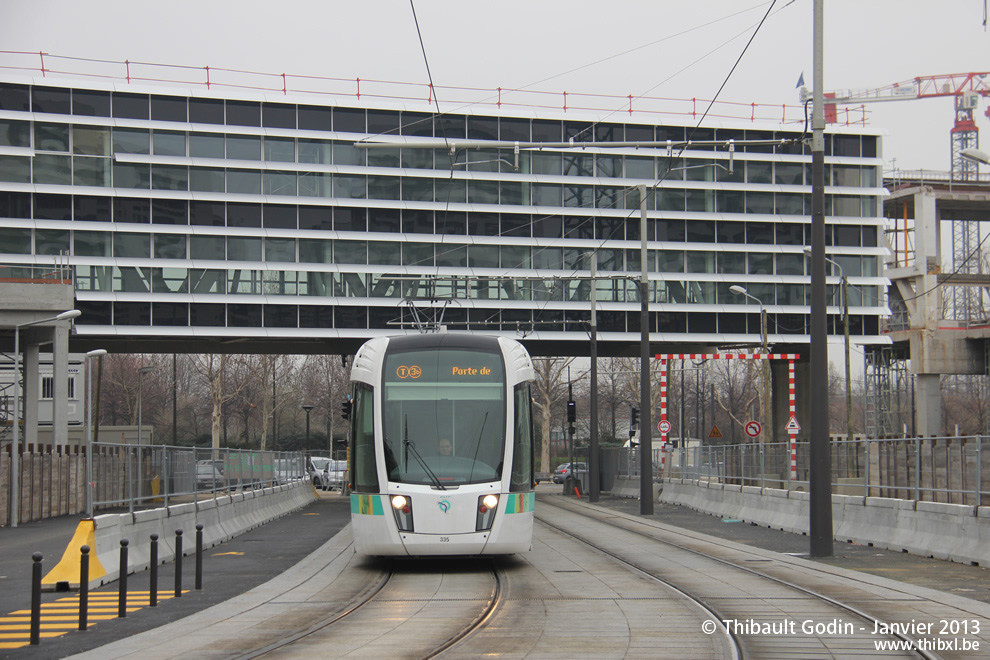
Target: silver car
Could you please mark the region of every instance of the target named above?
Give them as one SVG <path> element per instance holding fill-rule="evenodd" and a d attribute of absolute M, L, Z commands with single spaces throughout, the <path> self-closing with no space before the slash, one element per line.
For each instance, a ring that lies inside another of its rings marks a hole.
<path fill-rule="evenodd" d="M 324 490 L 342 490 L 345 482 L 345 475 L 347 468 L 346 461 L 340 460 L 331 460 L 324 470 L 322 482 Z"/>

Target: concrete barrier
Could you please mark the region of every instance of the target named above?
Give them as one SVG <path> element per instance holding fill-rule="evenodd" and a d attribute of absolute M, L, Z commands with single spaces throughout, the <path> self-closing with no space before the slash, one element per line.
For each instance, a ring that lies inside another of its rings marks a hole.
<path fill-rule="evenodd" d="M 620 477 L 617 476 L 609 493 L 616 497 L 639 499 L 641 492 L 641 485 L 639 477 Z M 658 501 L 662 484 L 658 483 L 653 483 L 653 500 Z"/>
<path fill-rule="evenodd" d="M 60 562 L 42 579 L 43 590 L 78 589 L 81 545 L 91 546 L 90 587 L 94 588 L 117 579 L 119 575 L 119 551 L 121 538 L 129 541 L 128 572 L 133 573 L 150 567 L 150 534 L 159 535 L 159 560 L 162 564 L 175 558 L 175 530 L 183 530 L 183 556 L 195 553 L 196 524 L 203 524 L 204 548 L 209 548 L 304 506 L 319 497 L 308 481 L 301 481 L 290 484 L 234 493 L 215 498 L 123 514 L 105 514 L 81 521 Z"/>
<path fill-rule="evenodd" d="M 932 502 L 832 494 L 833 531 L 835 540 L 872 546 L 963 563 L 990 565 L 990 508 Z M 722 484 L 691 480 L 667 479 L 660 497 L 661 502 L 681 505 L 711 514 L 737 519 L 785 531 L 804 534 L 808 533 L 810 496 L 808 492 Z"/>

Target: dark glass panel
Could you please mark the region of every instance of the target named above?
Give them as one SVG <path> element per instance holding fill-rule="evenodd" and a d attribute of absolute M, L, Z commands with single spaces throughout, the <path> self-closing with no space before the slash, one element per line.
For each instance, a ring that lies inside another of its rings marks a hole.
<path fill-rule="evenodd" d="M 113 308 L 114 318 L 113 325 L 149 325 L 151 316 L 151 307 L 150 303 L 142 302 L 113 302 Z"/>
<path fill-rule="evenodd" d="M 298 315 L 298 306 L 294 305 L 274 305 L 266 304 L 264 307 L 264 326 L 275 328 L 293 328 L 298 327 L 297 319 Z"/>
<path fill-rule="evenodd" d="M 191 201 L 189 209 L 190 215 L 190 224 L 204 226 L 225 226 L 225 204 L 221 202 L 197 201 Z"/>
<path fill-rule="evenodd" d="M 597 219 L 597 238 L 604 240 L 625 240 L 624 230 L 625 220 L 621 218 L 602 217 Z"/>
<path fill-rule="evenodd" d="M 666 312 L 658 315 L 657 331 L 668 333 L 685 333 L 687 330 L 687 314 L 683 312 Z"/>
<path fill-rule="evenodd" d="M 258 304 L 230 304 L 227 309 L 228 315 L 228 325 L 231 327 L 261 327 L 262 323 L 262 305 Z"/>
<path fill-rule="evenodd" d="M 296 106 L 292 104 L 270 103 L 262 103 L 262 126 L 273 128 L 281 128 L 296 129 Z"/>
<path fill-rule="evenodd" d="M 185 97 L 165 96 L 159 96 L 151 95 L 151 120 L 183 122 L 187 122 L 187 100 Z"/>
<path fill-rule="evenodd" d="M 500 127 L 500 140 L 522 141 L 526 142 L 530 141 L 530 120 L 526 119 L 506 118 L 504 117 L 499 119 Z"/>
<path fill-rule="evenodd" d="M 222 304 L 206 303 L 194 303 L 190 305 L 190 326 L 213 327 L 223 327 L 226 325 L 225 320 L 225 306 Z"/>
<path fill-rule="evenodd" d="M 833 135 L 833 143 L 834 155 L 841 157 L 860 157 L 860 139 L 858 135 Z"/>
<path fill-rule="evenodd" d="M 382 307 L 372 306 L 368 308 L 369 323 L 367 327 L 372 328 L 386 330 L 392 330 L 393 326 L 388 323 L 398 318 L 395 307 Z M 445 314 L 444 319 L 446 321 L 452 320 Z"/>
<path fill-rule="evenodd" d="M 75 322 L 79 324 L 88 325 L 112 325 L 112 303 L 108 301 L 91 301 L 77 300 L 74 304 L 75 308 L 80 310 L 82 314 Z"/>
<path fill-rule="evenodd" d="M 28 86 L 8 83 L 0 83 L 0 109 L 5 110 L 30 112 L 30 99 Z"/>
<path fill-rule="evenodd" d="M 563 222 L 561 217 L 557 216 L 549 216 L 547 217 L 537 217 L 533 219 L 532 232 L 534 237 L 547 238 L 561 238 L 563 231 Z"/>
<path fill-rule="evenodd" d="M 656 128 L 656 141 L 665 141 L 669 140 L 675 142 L 685 141 L 685 131 L 684 127 L 670 127 L 660 126 Z"/>
<path fill-rule="evenodd" d="M 261 205 L 245 203 L 234 203 L 232 202 L 227 204 L 227 226 L 232 227 L 261 227 Z"/>
<path fill-rule="evenodd" d="M 872 226 L 863 226 L 863 247 L 877 247 L 877 234 L 876 227 Z"/>
<path fill-rule="evenodd" d="M 594 226 L 592 218 L 586 217 L 564 216 L 563 221 L 565 238 L 594 238 Z"/>
<path fill-rule="evenodd" d="M 265 204 L 263 207 L 263 226 L 267 228 L 292 229 L 296 229 L 297 225 L 296 215 L 298 208 L 294 205 L 283 205 Z"/>
<path fill-rule="evenodd" d="M 111 218 L 111 198 L 105 197 L 76 195 L 73 200 L 75 221 L 84 221 L 109 222 Z"/>
<path fill-rule="evenodd" d="M 260 126 L 261 122 L 261 110 L 260 103 L 256 102 L 226 100 L 226 124 L 230 125 L 245 126 Z"/>
<path fill-rule="evenodd" d="M 467 135 L 468 139 L 490 140 L 498 140 L 499 119 L 492 117 L 479 117 L 469 116 L 467 119 Z"/>
<path fill-rule="evenodd" d="M 150 203 L 149 199 L 135 198 L 126 198 L 118 197 L 113 200 L 114 222 L 139 223 L 149 223 L 151 214 Z"/>
<path fill-rule="evenodd" d="M 68 195 L 44 194 L 35 194 L 34 201 L 34 218 L 39 219 L 66 220 L 71 220 L 72 216 L 72 197 Z"/>
<path fill-rule="evenodd" d="M 564 122 L 564 141 L 573 140 L 579 142 L 594 141 L 594 124 L 583 122 Z"/>
<path fill-rule="evenodd" d="M 189 224 L 188 219 L 188 206 L 190 202 L 183 200 L 157 199 L 152 201 L 152 216 L 154 224 L 185 225 Z"/>
<path fill-rule="evenodd" d="M 31 193 L 23 193 L 0 191 L 0 217 L 17 218 L 31 218 Z"/>
<path fill-rule="evenodd" d="M 142 94 L 133 94 L 114 92 L 112 95 L 112 116 L 116 118 L 149 119 L 149 96 Z"/>
<path fill-rule="evenodd" d="M 401 134 L 406 135 L 428 137 L 433 137 L 433 116 L 426 113 L 403 112 L 401 116 Z"/>
<path fill-rule="evenodd" d="M 365 110 L 361 109 L 345 108 L 333 108 L 333 130 L 337 132 L 366 133 Z"/>
<path fill-rule="evenodd" d="M 530 216 L 526 215 L 510 214 L 504 214 L 501 219 L 501 236 L 529 237 L 531 232 L 531 225 Z"/>
<path fill-rule="evenodd" d="M 745 243 L 745 224 L 741 222 L 718 221 L 717 226 L 717 242 L 723 244 L 740 244 Z"/>
<path fill-rule="evenodd" d="M 774 236 L 774 229 L 773 224 L 762 222 L 746 222 L 746 242 L 754 244 L 773 244 Z"/>
<path fill-rule="evenodd" d="M 736 313 L 720 313 L 718 316 L 718 332 L 725 334 L 744 334 L 746 331 L 746 319 L 747 315 Z"/>
<path fill-rule="evenodd" d="M 224 100 L 191 98 L 188 103 L 189 123 L 217 124 L 224 125 Z"/>
<path fill-rule="evenodd" d="M 486 236 L 495 236 L 499 235 L 499 214 L 495 213 L 471 213 L 468 219 L 469 231 L 469 235 Z M 529 216 L 522 216 L 528 221 Z"/>
<path fill-rule="evenodd" d="M 333 308 L 325 305 L 304 305 L 299 307 L 299 328 L 329 328 L 333 327 Z"/>
<path fill-rule="evenodd" d="M 834 245 L 841 246 L 846 246 L 859 247 L 861 240 L 861 226 L 857 225 L 838 225 L 834 227 Z"/>
<path fill-rule="evenodd" d="M 624 141 L 624 124 L 597 123 L 594 128 L 594 140 L 599 141 Z"/>
<path fill-rule="evenodd" d="M 87 116 L 110 117 L 110 93 L 106 92 L 83 90 L 74 90 L 72 96 L 73 114 L 83 116 Z"/>
<path fill-rule="evenodd" d="M 604 332 L 626 332 L 625 317 L 624 312 L 604 311 L 599 310 L 597 314 L 598 330 Z"/>
<path fill-rule="evenodd" d="M 655 130 L 653 126 L 647 126 L 627 124 L 625 127 L 625 137 L 626 141 L 654 141 L 655 137 Z"/>
<path fill-rule="evenodd" d="M 688 314 L 688 331 L 692 333 L 716 333 L 716 314 L 704 312 L 693 312 Z"/>
<path fill-rule="evenodd" d="M 434 131 L 436 136 L 450 139 L 455 138 L 465 139 L 466 133 L 466 117 L 459 115 L 439 115 L 434 118 Z"/>
<path fill-rule="evenodd" d="M 779 223 L 775 225 L 776 245 L 805 245 L 804 230 L 804 225 L 796 223 Z"/>
<path fill-rule="evenodd" d="M 807 334 L 806 323 L 808 319 L 805 315 L 799 314 L 778 314 L 776 315 L 768 315 L 768 327 L 771 326 L 771 318 L 775 317 L 776 333 L 783 334 Z"/>
<path fill-rule="evenodd" d="M 367 329 L 367 308 L 362 306 L 338 306 L 334 308 L 334 327 L 339 328 L 348 328 Z"/>
<path fill-rule="evenodd" d="M 334 208 L 334 229 L 340 231 L 348 231 L 367 232 L 367 209 L 362 208 L 340 207 Z"/>
<path fill-rule="evenodd" d="M 371 231 L 380 232 L 393 232 L 398 233 L 401 231 L 400 222 L 400 213 L 398 209 L 381 209 L 373 208 L 369 210 L 369 226 Z"/>
<path fill-rule="evenodd" d="M 152 305 L 152 313 L 153 325 L 160 326 L 185 326 L 189 325 L 189 303 L 154 302 Z"/>
<path fill-rule="evenodd" d="M 686 223 L 686 238 L 687 242 L 696 242 L 711 243 L 715 242 L 715 223 L 707 221 L 702 221 L 688 220 Z"/>
<path fill-rule="evenodd" d="M 534 119 L 532 122 L 532 141 L 537 142 L 558 142 L 562 141 L 562 122 L 550 120 L 538 120 Z"/>
<path fill-rule="evenodd" d="M 877 138 L 874 136 L 861 136 L 862 157 L 867 158 L 875 158 L 877 155 Z"/>
<path fill-rule="evenodd" d="M 466 214 L 459 212 L 442 211 L 437 213 L 436 220 L 437 234 L 464 235 L 467 233 L 466 224 Z"/>
<path fill-rule="evenodd" d="M 32 106 L 33 112 L 61 114 L 71 114 L 71 91 L 67 89 L 34 86 L 32 89 Z"/>
<path fill-rule="evenodd" d="M 430 234 L 434 233 L 434 222 L 433 211 L 415 210 L 404 210 L 402 213 L 402 231 L 406 233 L 413 233 Z"/>
<path fill-rule="evenodd" d="M 332 127 L 331 114 L 331 109 L 325 107 L 300 105 L 298 108 L 298 129 L 307 130 L 330 131 Z"/>
<path fill-rule="evenodd" d="M 381 110 L 369 110 L 367 112 L 367 132 L 373 134 L 381 134 L 386 133 L 392 135 L 399 135 L 400 117 L 398 112 Z"/>
<path fill-rule="evenodd" d="M 658 221 L 657 230 L 657 241 L 668 241 L 681 242 L 685 241 L 686 233 L 685 225 L 683 220 L 675 220 L 662 220 Z"/>
<path fill-rule="evenodd" d="M 298 212 L 298 217 L 299 229 L 318 230 L 332 230 L 332 211 L 331 207 L 310 206 L 300 206 Z"/>

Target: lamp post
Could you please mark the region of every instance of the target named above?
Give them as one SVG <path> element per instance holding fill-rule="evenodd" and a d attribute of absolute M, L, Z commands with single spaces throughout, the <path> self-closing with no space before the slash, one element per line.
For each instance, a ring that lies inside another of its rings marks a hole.
<path fill-rule="evenodd" d="M 305 445 L 307 456 L 310 452 L 310 414 L 314 406 L 310 404 L 304 404 L 300 407 L 306 412 L 306 428 Z"/>
<path fill-rule="evenodd" d="M 27 327 L 45 323 L 69 320 L 79 317 L 83 312 L 73 309 L 61 313 L 52 317 L 14 325 L 14 394 L 12 420 L 12 449 L 11 472 L 11 527 L 17 527 L 19 520 L 20 470 L 19 459 L 20 447 L 19 428 L 20 386 L 19 379 L 20 367 L 19 354 L 20 350 L 19 341 L 19 330 L 23 327 Z"/>
<path fill-rule="evenodd" d="M 774 438 L 772 426 L 770 382 L 770 376 L 769 371 L 770 367 L 769 358 L 764 358 L 765 363 L 763 370 L 764 375 L 763 402 L 763 410 L 765 418 L 765 426 L 767 430 L 767 434 L 772 439 Z M 747 297 L 757 302 L 760 310 L 761 326 L 761 350 L 765 353 L 769 353 L 767 330 L 767 316 L 766 309 L 761 299 L 748 293 L 744 287 L 738 285 L 734 285 L 729 288 L 734 293 Z"/>
<path fill-rule="evenodd" d="M 845 376 L 847 424 L 847 441 L 852 441 L 852 405 L 850 355 L 850 322 L 848 300 L 848 281 L 840 264 L 825 255 L 825 261 L 829 263 L 839 271 L 843 312 L 844 340 L 844 360 Z M 811 247 L 805 247 L 804 252 L 807 257 L 811 258 Z"/>
<path fill-rule="evenodd" d="M 139 368 L 138 372 L 139 380 L 138 405 L 138 446 L 143 445 L 142 406 L 142 394 L 143 376 L 154 371 L 156 369 L 152 366 L 147 366 Z"/>
<path fill-rule="evenodd" d="M 93 451 L 92 438 L 92 375 L 91 358 L 98 358 L 107 354 L 106 349 L 96 349 L 86 353 L 86 364 L 87 386 L 86 400 L 87 412 L 85 432 L 86 438 L 86 517 L 92 519 L 94 515 L 94 491 L 95 485 L 94 480 L 92 455 Z"/>

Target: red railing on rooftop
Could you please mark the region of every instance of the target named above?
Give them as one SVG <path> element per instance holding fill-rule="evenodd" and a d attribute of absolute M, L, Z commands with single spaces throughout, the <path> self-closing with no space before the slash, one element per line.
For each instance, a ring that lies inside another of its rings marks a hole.
<path fill-rule="evenodd" d="M 431 111 L 436 100 L 441 102 L 444 112 L 453 112 L 468 105 L 492 108 L 541 109 L 606 113 L 600 120 L 605 121 L 612 115 L 647 118 L 655 121 L 663 117 L 698 120 L 704 113 L 711 100 L 700 98 L 683 99 L 630 94 L 624 95 L 502 87 L 493 88 L 454 86 L 360 78 L 345 78 L 286 73 L 271 73 L 210 66 L 197 67 L 163 63 L 87 58 L 37 52 L 0 50 L 0 70 L 20 71 L 40 74 L 122 81 L 128 83 L 180 84 L 194 87 L 250 90 L 284 94 L 304 94 L 423 102 L 425 111 Z M 805 121 L 804 107 L 797 105 L 717 101 L 707 114 L 707 118 L 746 120 L 754 123 L 799 124 Z M 864 105 L 852 110 L 846 107 L 838 122 L 847 125 L 866 125 L 868 113 Z"/>

